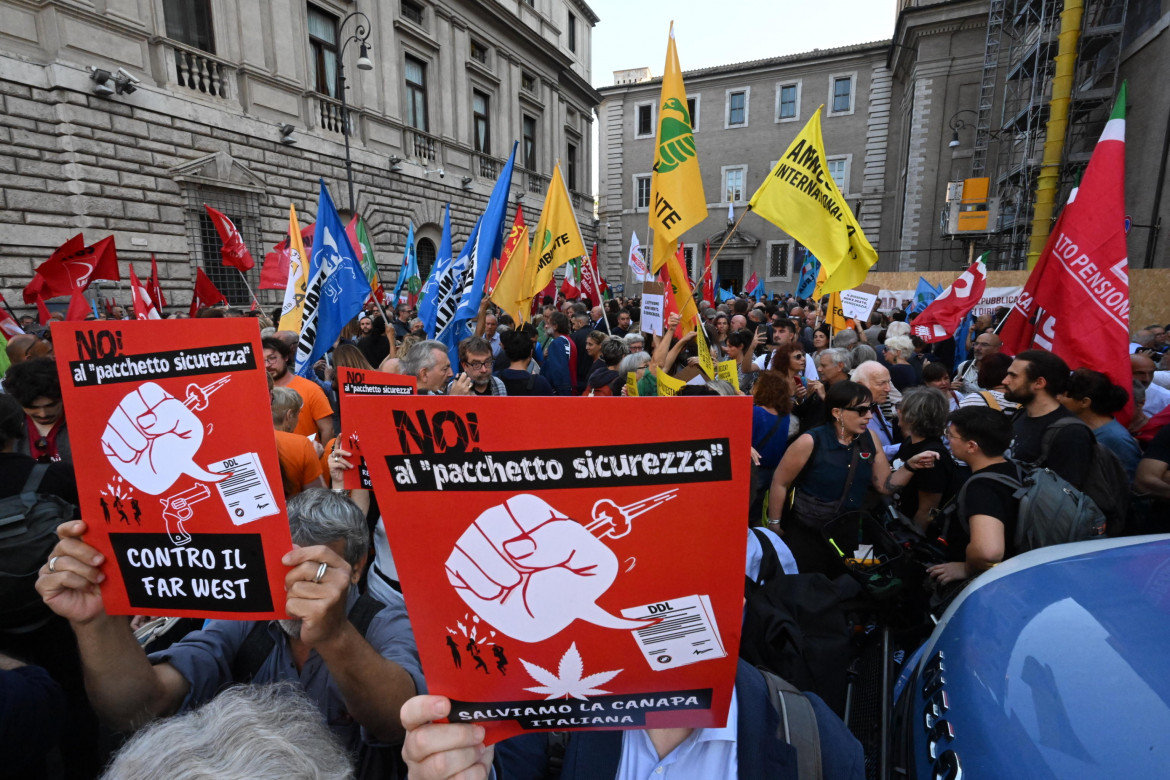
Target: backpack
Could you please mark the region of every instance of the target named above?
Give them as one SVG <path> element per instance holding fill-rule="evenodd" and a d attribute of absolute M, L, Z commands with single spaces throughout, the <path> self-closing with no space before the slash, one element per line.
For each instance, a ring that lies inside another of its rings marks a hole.
<path fill-rule="evenodd" d="M 784 575 L 771 542 L 760 529 L 752 528 L 764 550 L 758 580 L 745 579 L 745 611 L 739 655 L 748 663 L 767 670 L 790 682 L 798 689 L 816 693 L 840 716 L 844 712 L 847 684 L 846 671 L 853 657 L 850 631 L 842 603 L 848 594 L 842 593 L 842 581 L 855 590 L 857 586 L 846 576 L 833 581 L 821 573 Z"/>
<path fill-rule="evenodd" d="M 823 777 L 820 737 L 814 709 L 808 698 L 792 684 L 764 668 L 759 668 L 768 690 L 770 702 L 779 715 L 778 738 L 796 748 L 797 758 L 798 780 L 819 780 Z"/>
<path fill-rule="evenodd" d="M 1104 531 L 1114 537 L 1124 534 L 1130 512 L 1130 481 L 1120 460 L 1114 452 L 1099 442 L 1093 434 L 1092 457 L 1086 477 L 1081 489 L 1100 509 L 1105 519 Z M 1041 455 L 1037 463 L 1043 466 L 1060 430 L 1069 425 L 1086 425 L 1083 421 L 1073 417 L 1064 417 L 1053 422 L 1043 433 L 1041 441 Z"/>
<path fill-rule="evenodd" d="M 34 588 L 40 569 L 57 543 L 56 526 L 75 517 L 76 506 L 56 496 L 38 492 L 50 464 L 36 463 L 18 494 L 0 500 L 0 630 L 23 632 L 34 630 L 48 621 L 53 615 Z"/>
<path fill-rule="evenodd" d="M 958 521 L 966 533 L 970 534 L 969 515 L 966 509 L 966 494 L 975 482 L 994 482 L 1006 485 L 1013 489 L 1013 497 L 1019 501 L 1015 534 L 1010 542 L 1015 555 L 1046 546 L 1090 539 L 1104 534 L 1105 517 L 1095 503 L 1085 494 L 1073 487 L 1064 479 L 1049 469 L 1016 464 L 1017 478 L 1002 474 L 982 472 L 972 475 L 964 484 L 956 496 L 942 511 L 942 522 L 945 536 L 950 522 Z"/>

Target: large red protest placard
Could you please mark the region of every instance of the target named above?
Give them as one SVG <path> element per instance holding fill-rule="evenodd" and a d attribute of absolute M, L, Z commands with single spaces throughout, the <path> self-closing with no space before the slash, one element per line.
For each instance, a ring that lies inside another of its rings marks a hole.
<path fill-rule="evenodd" d="M 750 398 L 605 399 L 472 399 L 437 396 L 355 397 L 350 402 L 392 547 L 429 690 L 453 699 L 452 722 L 483 722 L 490 743 L 524 731 L 722 726 L 728 712 L 735 671 L 742 609 L 750 444 Z"/>
<path fill-rule="evenodd" d="M 349 489 L 370 489 L 372 485 L 364 458 L 361 453 L 360 440 L 354 424 L 355 414 L 347 414 L 348 399 L 358 396 L 412 395 L 417 392 L 416 377 L 373 370 L 357 369 L 338 366 L 337 377 L 342 423 L 338 441 L 340 447 L 350 453 L 349 460 L 357 466 L 345 472 L 344 488 Z"/>
<path fill-rule="evenodd" d="M 291 549 L 258 329 L 253 319 L 206 319 L 103 323 L 54 323 L 52 330 L 83 515 L 88 526 L 86 541 L 106 555 L 102 593 L 107 613 L 252 619 L 284 617 L 284 568 L 279 559 Z"/>

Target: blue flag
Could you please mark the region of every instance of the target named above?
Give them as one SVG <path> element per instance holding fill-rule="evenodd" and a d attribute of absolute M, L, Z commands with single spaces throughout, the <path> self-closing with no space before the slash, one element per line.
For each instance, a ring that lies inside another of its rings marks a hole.
<path fill-rule="evenodd" d="M 457 308 L 452 321 L 476 320 L 483 296 L 487 278 L 492 262 L 499 258 L 504 242 L 510 186 L 518 142 L 514 142 L 512 152 L 497 180 L 480 223 L 471 260 L 472 264 L 466 273 Z"/>
<path fill-rule="evenodd" d="M 909 313 L 916 314 L 922 311 L 942 292 L 942 288 L 937 289 L 920 276 L 914 295 L 909 308 Z"/>
<path fill-rule="evenodd" d="M 297 349 L 296 374 L 308 377 L 312 371 L 312 365 L 332 347 L 346 323 L 359 313 L 370 292 L 369 283 L 352 247 L 324 181 L 320 179 L 320 190 L 309 270 L 309 280 L 303 304 L 302 327 Z"/>
<path fill-rule="evenodd" d="M 815 256 L 810 252 L 805 249 L 805 258 L 801 267 L 800 276 L 796 292 L 796 296 L 803 299 L 812 297 L 815 291 L 816 282 L 820 266 L 819 262 Z"/>
<path fill-rule="evenodd" d="M 418 311 L 428 338 L 434 338 L 439 300 L 439 280 L 447 275 L 454 259 L 452 245 L 449 202 L 446 207 L 441 242 L 438 253 L 427 279 L 421 290 Z"/>
<path fill-rule="evenodd" d="M 955 345 L 955 362 L 951 372 L 952 377 L 954 377 L 954 372 L 961 363 L 967 359 L 967 338 L 974 318 L 972 314 L 968 314 L 960 323 L 954 335 Z"/>
<path fill-rule="evenodd" d="M 419 274 L 417 262 L 417 252 L 412 220 L 408 228 L 408 234 L 403 256 L 403 260 L 393 294 L 393 300 L 395 308 L 399 305 L 404 289 L 409 296 L 419 294 L 418 281 Z M 412 279 L 414 283 L 412 290 Z"/>
<path fill-rule="evenodd" d="M 447 345 L 453 371 L 458 368 L 458 345 L 461 340 L 471 335 L 468 318 L 456 318 L 457 300 L 462 288 L 461 283 L 465 277 L 470 277 L 475 263 L 479 236 L 482 234 L 482 216 L 477 222 L 459 257 L 452 265 L 448 275 L 451 286 L 444 297 L 444 282 L 440 280 L 440 296 L 436 324 L 436 333 L 435 338 Z"/>

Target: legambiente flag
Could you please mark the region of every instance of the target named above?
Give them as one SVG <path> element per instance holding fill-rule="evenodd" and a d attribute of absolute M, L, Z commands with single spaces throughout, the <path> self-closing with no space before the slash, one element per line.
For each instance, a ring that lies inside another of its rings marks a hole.
<path fill-rule="evenodd" d="M 654 161 L 652 169 L 649 226 L 653 233 L 653 272 L 657 272 L 671 255 L 678 240 L 687 229 L 705 220 L 708 214 L 689 110 L 671 23 L 660 99 Z"/>
<path fill-rule="evenodd" d="M 552 176 L 538 223 L 532 235 L 532 247 L 522 292 L 525 304 L 540 293 L 551 281 L 556 268 L 586 253 L 574 211 L 558 164 Z"/>
<path fill-rule="evenodd" d="M 818 290 L 817 295 L 854 288 L 863 283 L 869 269 L 877 260 L 877 254 L 864 235 L 856 219 L 828 171 L 821 129 L 822 103 L 749 201 L 749 209 L 779 227 L 805 246 L 820 262 L 826 274 L 825 284 Z"/>

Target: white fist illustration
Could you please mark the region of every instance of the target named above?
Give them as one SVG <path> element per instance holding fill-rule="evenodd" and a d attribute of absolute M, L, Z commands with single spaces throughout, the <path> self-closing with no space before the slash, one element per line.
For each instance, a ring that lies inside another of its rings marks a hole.
<path fill-rule="evenodd" d="M 619 564 L 613 552 L 582 525 L 560 513 L 539 497 L 523 493 L 483 512 L 460 537 L 446 563 L 447 577 L 465 603 L 500 632 L 519 641 L 536 642 L 552 637 L 578 618 L 608 628 L 631 630 L 651 625 L 653 621 L 630 620 L 607 613 L 595 602 L 615 582 Z"/>
<path fill-rule="evenodd" d="M 209 473 L 196 464 L 193 459 L 204 439 L 203 425 L 199 418 L 179 400 L 152 382 L 147 382 L 125 396 L 110 418 L 102 437 L 103 451 L 117 472 L 135 487 L 150 495 L 158 495 L 169 489 L 183 473 L 207 482 L 217 482 L 230 475 Z"/>

